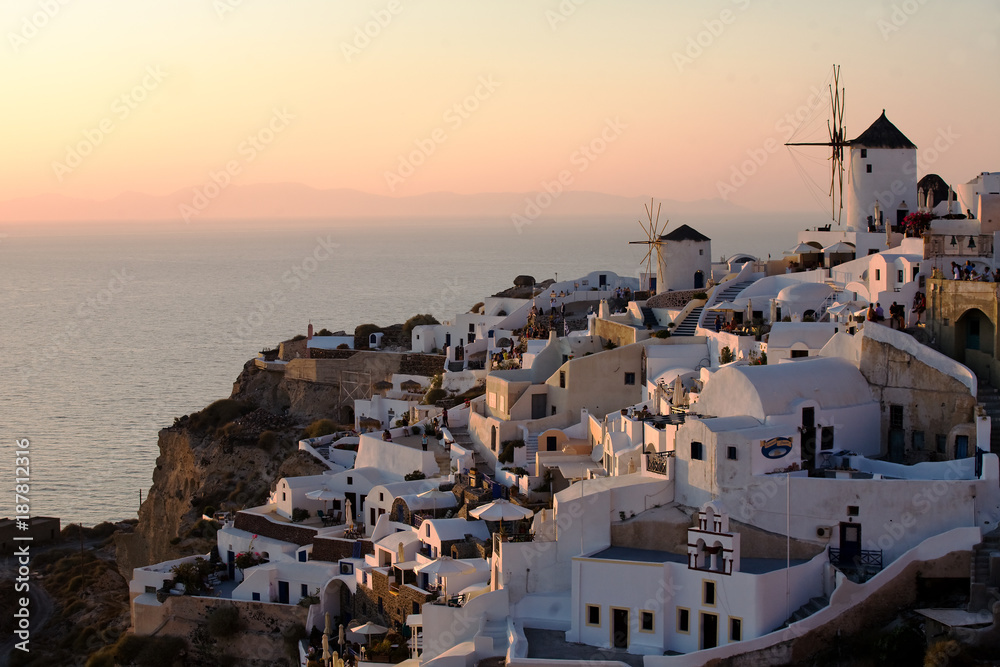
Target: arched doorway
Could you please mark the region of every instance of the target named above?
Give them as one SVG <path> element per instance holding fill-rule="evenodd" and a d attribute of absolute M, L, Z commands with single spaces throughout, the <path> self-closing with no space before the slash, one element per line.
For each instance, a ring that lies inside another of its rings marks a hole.
<path fill-rule="evenodd" d="M 497 428 L 494 424 L 492 427 L 491 425 L 490 445 L 491 451 L 496 451 L 497 447 Z"/>
<path fill-rule="evenodd" d="M 979 309 L 973 308 L 963 313 L 955 322 L 955 344 L 956 360 L 966 365 L 981 377 L 989 377 L 989 370 L 994 351 L 995 326 L 988 316 Z"/>
<path fill-rule="evenodd" d="M 345 405 L 340 407 L 340 416 L 339 423 L 344 424 L 353 424 L 355 419 L 355 413 L 353 407 Z"/>
<path fill-rule="evenodd" d="M 699 270 L 694 273 L 694 289 L 704 289 L 704 275 L 703 271 Z"/>

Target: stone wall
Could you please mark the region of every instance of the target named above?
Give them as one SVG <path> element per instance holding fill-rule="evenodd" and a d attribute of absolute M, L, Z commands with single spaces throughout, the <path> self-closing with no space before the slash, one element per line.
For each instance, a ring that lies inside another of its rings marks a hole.
<path fill-rule="evenodd" d="M 405 624 L 407 615 L 420 613 L 420 605 L 437 597 L 410 584 L 400 586 L 394 591 L 390 591 L 390 579 L 387 574 L 380 570 L 372 570 L 369 574 L 369 583 L 371 588 L 359 585 L 354 596 L 354 616 L 369 620 L 393 629 L 401 628 Z"/>
<path fill-rule="evenodd" d="M 296 544 L 301 546 L 315 542 L 317 529 L 296 525 L 276 523 L 262 516 L 246 512 L 237 512 L 234 522 L 234 528 L 266 537 Z"/>
<path fill-rule="evenodd" d="M 177 636 L 187 640 L 189 652 L 207 659 L 214 657 L 217 664 L 223 664 L 222 656 L 234 657 L 240 665 L 266 666 L 287 663 L 289 657 L 281 633 L 294 625 L 305 625 L 309 608 L 300 606 L 189 596 L 170 596 L 159 606 L 143 605 L 136 617 L 135 635 Z M 218 638 L 210 635 L 207 626 L 210 613 L 220 607 L 235 607 L 239 610 L 240 631 L 229 637 Z"/>
<path fill-rule="evenodd" d="M 357 351 L 352 349 L 343 349 L 345 350 L 333 349 L 309 348 L 309 358 L 316 359 L 347 359 L 357 353 Z"/>
<path fill-rule="evenodd" d="M 683 308 L 697 294 L 702 294 L 707 292 L 706 288 L 705 289 L 689 290 L 662 292 L 655 295 L 647 300 L 645 306 L 652 308 Z"/>
<path fill-rule="evenodd" d="M 285 361 L 289 361 L 296 358 L 309 358 L 309 352 L 307 346 L 308 340 L 304 338 L 299 340 L 291 340 L 280 343 L 279 348 L 278 359 Z"/>
<path fill-rule="evenodd" d="M 317 537 L 313 542 L 313 547 L 310 559 L 331 562 L 338 562 L 343 559 L 353 557 L 353 552 L 355 541 L 339 538 Z M 361 550 L 362 555 L 374 554 L 372 541 L 368 540 L 356 540 L 362 545 Z"/>

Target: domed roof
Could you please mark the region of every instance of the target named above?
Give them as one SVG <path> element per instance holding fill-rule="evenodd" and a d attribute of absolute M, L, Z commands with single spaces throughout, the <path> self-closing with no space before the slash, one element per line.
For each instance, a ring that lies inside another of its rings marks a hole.
<path fill-rule="evenodd" d="M 778 292 L 776 299 L 780 301 L 790 302 L 794 301 L 801 302 L 805 302 L 820 301 L 826 298 L 834 289 L 825 283 L 800 283 L 785 287 Z"/>

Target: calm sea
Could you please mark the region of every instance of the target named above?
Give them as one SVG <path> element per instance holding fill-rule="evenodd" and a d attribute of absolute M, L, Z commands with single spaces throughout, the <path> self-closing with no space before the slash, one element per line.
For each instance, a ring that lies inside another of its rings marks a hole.
<path fill-rule="evenodd" d="M 0 485 L 6 497 L 0 515 L 13 513 L 15 439 L 30 439 L 31 512 L 87 524 L 135 517 L 141 495 L 148 491 L 157 453 L 157 430 L 229 393 L 245 361 L 266 347 L 306 330 L 307 324 L 351 332 L 359 323 L 393 324 L 423 311 L 442 319 L 508 287 L 517 274 L 570 279 L 598 269 L 636 276 L 645 247 L 626 244 L 644 237 L 636 221 L 541 219 L 518 234 L 508 219 L 441 222 L 424 220 L 290 221 L 202 224 L 0 225 L 0 443 Z M 821 222 L 804 216 L 686 220 L 712 239 L 714 257 L 742 251 L 765 256 L 795 245 L 794 231 Z"/>

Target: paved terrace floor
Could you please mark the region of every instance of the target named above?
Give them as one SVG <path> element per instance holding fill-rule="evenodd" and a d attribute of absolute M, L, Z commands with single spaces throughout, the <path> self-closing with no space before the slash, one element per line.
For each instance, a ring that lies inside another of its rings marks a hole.
<path fill-rule="evenodd" d="M 527 658 L 554 659 L 569 661 L 579 661 L 580 666 L 601 660 L 620 661 L 632 667 L 643 667 L 643 656 L 631 654 L 621 649 L 600 648 L 583 644 L 567 642 L 565 638 L 565 631 L 524 628 L 524 633 L 529 645 Z"/>

